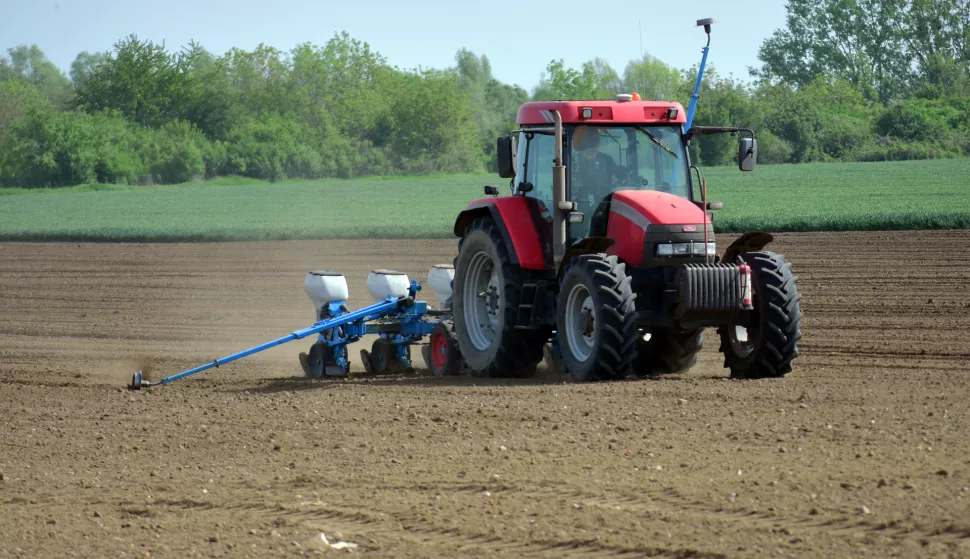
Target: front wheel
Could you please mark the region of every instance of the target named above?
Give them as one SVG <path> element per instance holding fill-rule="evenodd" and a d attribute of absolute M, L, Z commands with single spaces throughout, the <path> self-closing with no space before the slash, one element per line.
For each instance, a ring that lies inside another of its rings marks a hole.
<path fill-rule="evenodd" d="M 603 254 L 589 254 L 576 257 L 569 264 L 563 276 L 557 303 L 557 334 L 563 367 L 573 380 L 584 381 L 617 380 L 630 374 L 632 362 L 636 354 L 635 346 L 637 335 L 636 323 L 635 296 L 631 288 L 631 278 L 625 274 L 625 264 L 618 261 L 617 257 Z"/>
<path fill-rule="evenodd" d="M 791 372 L 793 360 L 798 356 L 797 344 L 802 336 L 800 325 L 802 314 L 800 307 L 801 297 L 797 290 L 797 279 L 792 272 L 792 266 L 776 253 L 761 251 L 740 254 L 741 258 L 751 267 L 753 309 L 748 326 L 732 325 L 721 326 L 718 330 L 721 340 L 720 351 L 725 355 L 724 366 L 730 369 L 732 378 L 753 379 L 782 377 Z"/>

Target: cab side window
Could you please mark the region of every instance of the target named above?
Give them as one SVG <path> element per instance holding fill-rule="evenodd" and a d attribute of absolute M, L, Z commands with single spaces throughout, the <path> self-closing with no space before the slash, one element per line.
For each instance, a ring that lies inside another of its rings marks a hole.
<path fill-rule="evenodd" d="M 524 133 L 520 138 L 518 157 L 520 162 L 524 162 L 524 175 L 518 181 L 532 183 L 533 189 L 525 195 L 538 199 L 545 206 L 544 217 L 551 217 L 551 209 L 553 197 L 552 184 L 552 170 L 555 156 L 554 143 L 554 136 L 547 134 L 534 134 L 530 140 Z"/>

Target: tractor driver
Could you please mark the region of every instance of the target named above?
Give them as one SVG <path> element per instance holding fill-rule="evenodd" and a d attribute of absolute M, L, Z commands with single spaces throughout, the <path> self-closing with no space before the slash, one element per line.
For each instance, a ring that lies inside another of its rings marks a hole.
<path fill-rule="evenodd" d="M 610 187 L 617 176 L 617 166 L 613 159 L 608 155 L 599 151 L 600 139 L 600 129 L 583 127 L 577 130 L 577 137 L 573 153 L 572 164 L 572 180 L 574 185 L 581 187 L 581 198 L 593 197 L 589 201 L 595 204 L 612 191 Z"/>

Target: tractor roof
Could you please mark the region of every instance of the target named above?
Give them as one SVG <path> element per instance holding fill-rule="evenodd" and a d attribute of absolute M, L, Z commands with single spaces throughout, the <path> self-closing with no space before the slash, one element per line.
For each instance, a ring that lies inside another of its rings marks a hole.
<path fill-rule="evenodd" d="M 569 101 L 527 102 L 520 107 L 516 121 L 518 125 L 550 124 L 554 122 L 552 112 L 558 109 L 564 124 L 686 124 L 686 115 L 682 105 L 676 102 L 629 100 L 592 100 L 588 101 Z M 583 109 L 590 109 L 588 118 L 584 118 Z M 669 109 L 675 109 L 675 113 Z"/>

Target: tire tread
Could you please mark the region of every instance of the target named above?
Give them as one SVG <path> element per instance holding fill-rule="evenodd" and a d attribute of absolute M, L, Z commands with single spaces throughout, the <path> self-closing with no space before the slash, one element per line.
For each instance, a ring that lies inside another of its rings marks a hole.
<path fill-rule="evenodd" d="M 720 350 L 724 355 L 724 367 L 731 369 L 731 378 L 754 379 L 783 377 L 792 371 L 792 362 L 798 355 L 798 343 L 802 337 L 800 326 L 802 315 L 800 304 L 801 297 L 797 290 L 797 277 L 793 275 L 791 263 L 785 261 L 781 255 L 766 251 L 746 253 L 746 260 L 752 267 L 755 285 L 761 287 L 762 311 L 761 347 L 756 347 L 750 357 L 743 359 L 733 353 L 729 339 L 729 326 L 717 329 L 721 336 Z"/>

